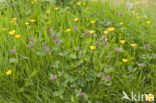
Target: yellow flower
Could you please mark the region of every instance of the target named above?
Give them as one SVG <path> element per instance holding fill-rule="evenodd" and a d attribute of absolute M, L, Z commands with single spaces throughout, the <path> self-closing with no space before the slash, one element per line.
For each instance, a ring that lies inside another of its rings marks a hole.
<path fill-rule="evenodd" d="M 15 21 L 18 19 L 16 18 L 11 19 L 14 21 Z"/>
<path fill-rule="evenodd" d="M 19 34 L 15 35 L 15 38 L 20 38 L 20 36 L 22 35 Z"/>
<path fill-rule="evenodd" d="M 58 8 L 54 8 L 54 10 L 58 11 L 60 9 Z"/>
<path fill-rule="evenodd" d="M 134 10 L 131 12 L 134 14 L 137 12 Z"/>
<path fill-rule="evenodd" d="M 123 58 L 122 61 L 123 62 L 125 63 L 128 62 L 128 59 Z"/>
<path fill-rule="evenodd" d="M 146 24 L 150 24 L 151 22 L 150 21 L 146 21 Z"/>
<path fill-rule="evenodd" d="M 141 4 L 139 2 L 135 2 L 136 6 L 137 5 Z"/>
<path fill-rule="evenodd" d="M 25 22 L 25 25 L 29 25 L 29 22 Z"/>
<path fill-rule="evenodd" d="M 137 15 L 137 19 L 140 19 L 142 17 L 138 16 Z"/>
<path fill-rule="evenodd" d="M 3 31 L 7 30 L 5 29 L 7 28 L 2 28 Z"/>
<path fill-rule="evenodd" d="M 14 35 L 16 31 L 14 30 L 13 30 L 9 32 L 10 35 Z"/>
<path fill-rule="evenodd" d="M 125 23 L 121 22 L 118 24 L 122 25 Z"/>
<path fill-rule="evenodd" d="M 90 50 L 95 50 L 96 48 L 96 47 L 92 45 L 88 48 L 90 48 Z"/>
<path fill-rule="evenodd" d="M 110 27 L 109 26 L 108 31 L 114 31 L 115 29 L 115 27 Z"/>
<path fill-rule="evenodd" d="M 142 0 L 142 3 L 145 3 L 145 0 Z"/>
<path fill-rule="evenodd" d="M 34 1 L 31 1 L 31 4 L 34 4 Z"/>
<path fill-rule="evenodd" d="M 77 2 L 77 5 L 81 5 L 81 2 Z"/>
<path fill-rule="evenodd" d="M 87 5 L 86 4 L 84 1 L 83 5 Z"/>
<path fill-rule="evenodd" d="M 37 2 L 37 0 L 35 0 L 33 1 Z"/>
<path fill-rule="evenodd" d="M 90 30 L 89 32 L 90 34 L 94 34 L 96 32 L 94 30 Z"/>
<path fill-rule="evenodd" d="M 93 0 L 93 2 L 96 2 L 96 0 Z"/>
<path fill-rule="evenodd" d="M 52 11 L 49 10 L 47 10 L 46 13 L 48 14 Z"/>
<path fill-rule="evenodd" d="M 35 19 L 31 19 L 31 20 L 29 21 L 33 23 L 37 21 Z"/>
<path fill-rule="evenodd" d="M 74 21 L 76 22 L 80 19 L 77 17 L 73 19 L 75 20 Z"/>
<path fill-rule="evenodd" d="M 135 44 L 131 44 L 132 47 L 135 47 L 137 45 Z"/>
<path fill-rule="evenodd" d="M 153 101 L 154 99 L 154 95 L 152 94 L 147 94 L 146 96 L 146 100 L 149 101 Z"/>
<path fill-rule="evenodd" d="M 108 34 L 109 31 L 106 30 L 102 32 L 104 32 L 104 34 Z"/>
<path fill-rule="evenodd" d="M 72 30 L 70 29 L 66 29 L 67 32 L 70 32 Z"/>
<path fill-rule="evenodd" d="M 123 44 L 127 41 L 124 40 L 120 40 L 120 43 Z"/>
<path fill-rule="evenodd" d="M 12 74 L 12 70 L 8 70 L 6 73 L 6 75 L 11 75 Z"/>
<path fill-rule="evenodd" d="M 91 24 L 94 24 L 96 22 L 94 21 L 90 21 Z"/>
<path fill-rule="evenodd" d="M 12 20 L 8 23 L 14 23 L 14 21 Z"/>
<path fill-rule="evenodd" d="M 144 7 L 148 8 L 150 6 L 147 5 Z"/>

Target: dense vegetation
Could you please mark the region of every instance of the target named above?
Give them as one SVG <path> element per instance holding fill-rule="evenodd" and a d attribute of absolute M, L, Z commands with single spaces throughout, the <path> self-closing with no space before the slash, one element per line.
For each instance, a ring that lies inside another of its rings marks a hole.
<path fill-rule="evenodd" d="M 133 2 L 133 6 L 127 8 L 127 4 L 122 4 L 119 6 L 112 5 L 110 1 L 104 2 L 99 2 L 95 0 L 82 0 L 78 1 L 76 0 L 64 1 L 63 4 L 59 2 L 40 0 L 10 0 L 0 3 L 1 7 L 0 12 L 0 86 L 0 103 L 132 103 L 127 100 L 122 100 L 122 92 L 124 91 L 131 96 L 131 90 L 137 94 L 139 92 L 143 94 L 152 94 L 156 93 L 156 47 L 155 45 L 156 41 L 155 20 L 151 14 L 150 9 L 151 9 L 148 4 L 142 1 L 137 2 Z"/>

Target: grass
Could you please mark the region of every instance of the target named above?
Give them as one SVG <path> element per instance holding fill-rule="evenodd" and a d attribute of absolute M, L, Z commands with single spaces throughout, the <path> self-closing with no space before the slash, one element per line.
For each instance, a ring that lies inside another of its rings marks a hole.
<path fill-rule="evenodd" d="M 115 6 L 109 1 L 103 3 L 99 1 L 94 2 L 92 1 L 81 1 L 80 6 L 78 1 L 73 0 L 69 3 L 65 2 L 64 6 L 58 5 L 53 1 L 33 0 L 9 0 L 1 3 L 0 18 L 0 78 L 0 103 L 78 103 L 131 103 L 133 102 L 122 98 L 123 94 L 121 93 L 124 91 L 130 96 L 132 91 L 136 94 L 151 94 L 155 95 L 156 91 L 156 63 L 155 54 L 156 48 L 155 23 L 156 23 L 154 11 L 152 4 L 143 4 L 135 5 L 130 9 L 124 4 L 120 4 L 120 6 Z M 148 20 L 152 23 L 147 24 Z M 122 39 L 126 42 L 121 42 Z M 140 103 L 138 100 L 136 103 Z"/>

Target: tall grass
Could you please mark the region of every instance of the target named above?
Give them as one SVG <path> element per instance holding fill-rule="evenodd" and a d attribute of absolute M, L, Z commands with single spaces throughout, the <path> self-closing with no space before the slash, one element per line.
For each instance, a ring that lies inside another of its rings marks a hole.
<path fill-rule="evenodd" d="M 121 91 L 125 91 L 129 96 L 133 90 L 136 93 L 140 92 L 141 94 L 150 93 L 155 95 L 156 88 L 156 73 L 155 69 L 156 65 L 155 54 L 155 21 L 152 7 L 146 8 L 146 4 L 136 5 L 132 9 L 127 8 L 126 3 L 115 6 L 110 1 L 102 2 L 98 1 L 94 2 L 89 0 L 77 2 L 76 0 L 71 0 L 71 2 L 65 2 L 64 5 L 58 5 L 55 1 L 31 0 L 12 0 L 3 3 L 4 7 L 0 9 L 0 69 L 0 102 L 3 103 L 51 103 L 130 103 L 131 101 L 121 99 L 123 95 Z M 108 31 L 108 34 L 104 34 L 104 31 Z M 125 40 L 125 43 L 121 43 L 121 40 Z M 147 25 L 147 21 L 152 22 Z M 15 33 L 9 33 L 15 30 Z M 72 29 L 77 26 L 76 30 Z M 94 30 L 93 34 L 89 33 Z M 76 22 L 75 18 L 79 18 Z M 95 21 L 95 23 L 91 23 L 91 21 Z M 20 34 L 20 38 L 16 36 Z M 136 46 L 132 46 L 132 44 L 136 44 Z M 8 73 L 10 69 L 12 72 Z M 144 46 L 150 46 L 147 48 Z"/>

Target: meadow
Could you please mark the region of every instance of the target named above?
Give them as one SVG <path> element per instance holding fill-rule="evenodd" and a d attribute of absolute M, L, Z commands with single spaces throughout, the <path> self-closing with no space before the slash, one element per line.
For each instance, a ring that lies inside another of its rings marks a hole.
<path fill-rule="evenodd" d="M 57 0 L 0 0 L 0 103 L 142 103 L 136 96 L 136 100 L 122 99 L 123 95 L 123 90 L 130 98 L 131 96 L 132 90 L 134 94 L 146 94 L 143 101 L 153 103 L 155 102 L 153 97 L 156 96 L 156 26 L 155 1 L 146 2 L 145 0 L 131 1 L 126 0 L 120 4 L 114 3 L 114 0 L 105 0 L 105 2 L 98 0 L 66 0 L 62 3 Z"/>

